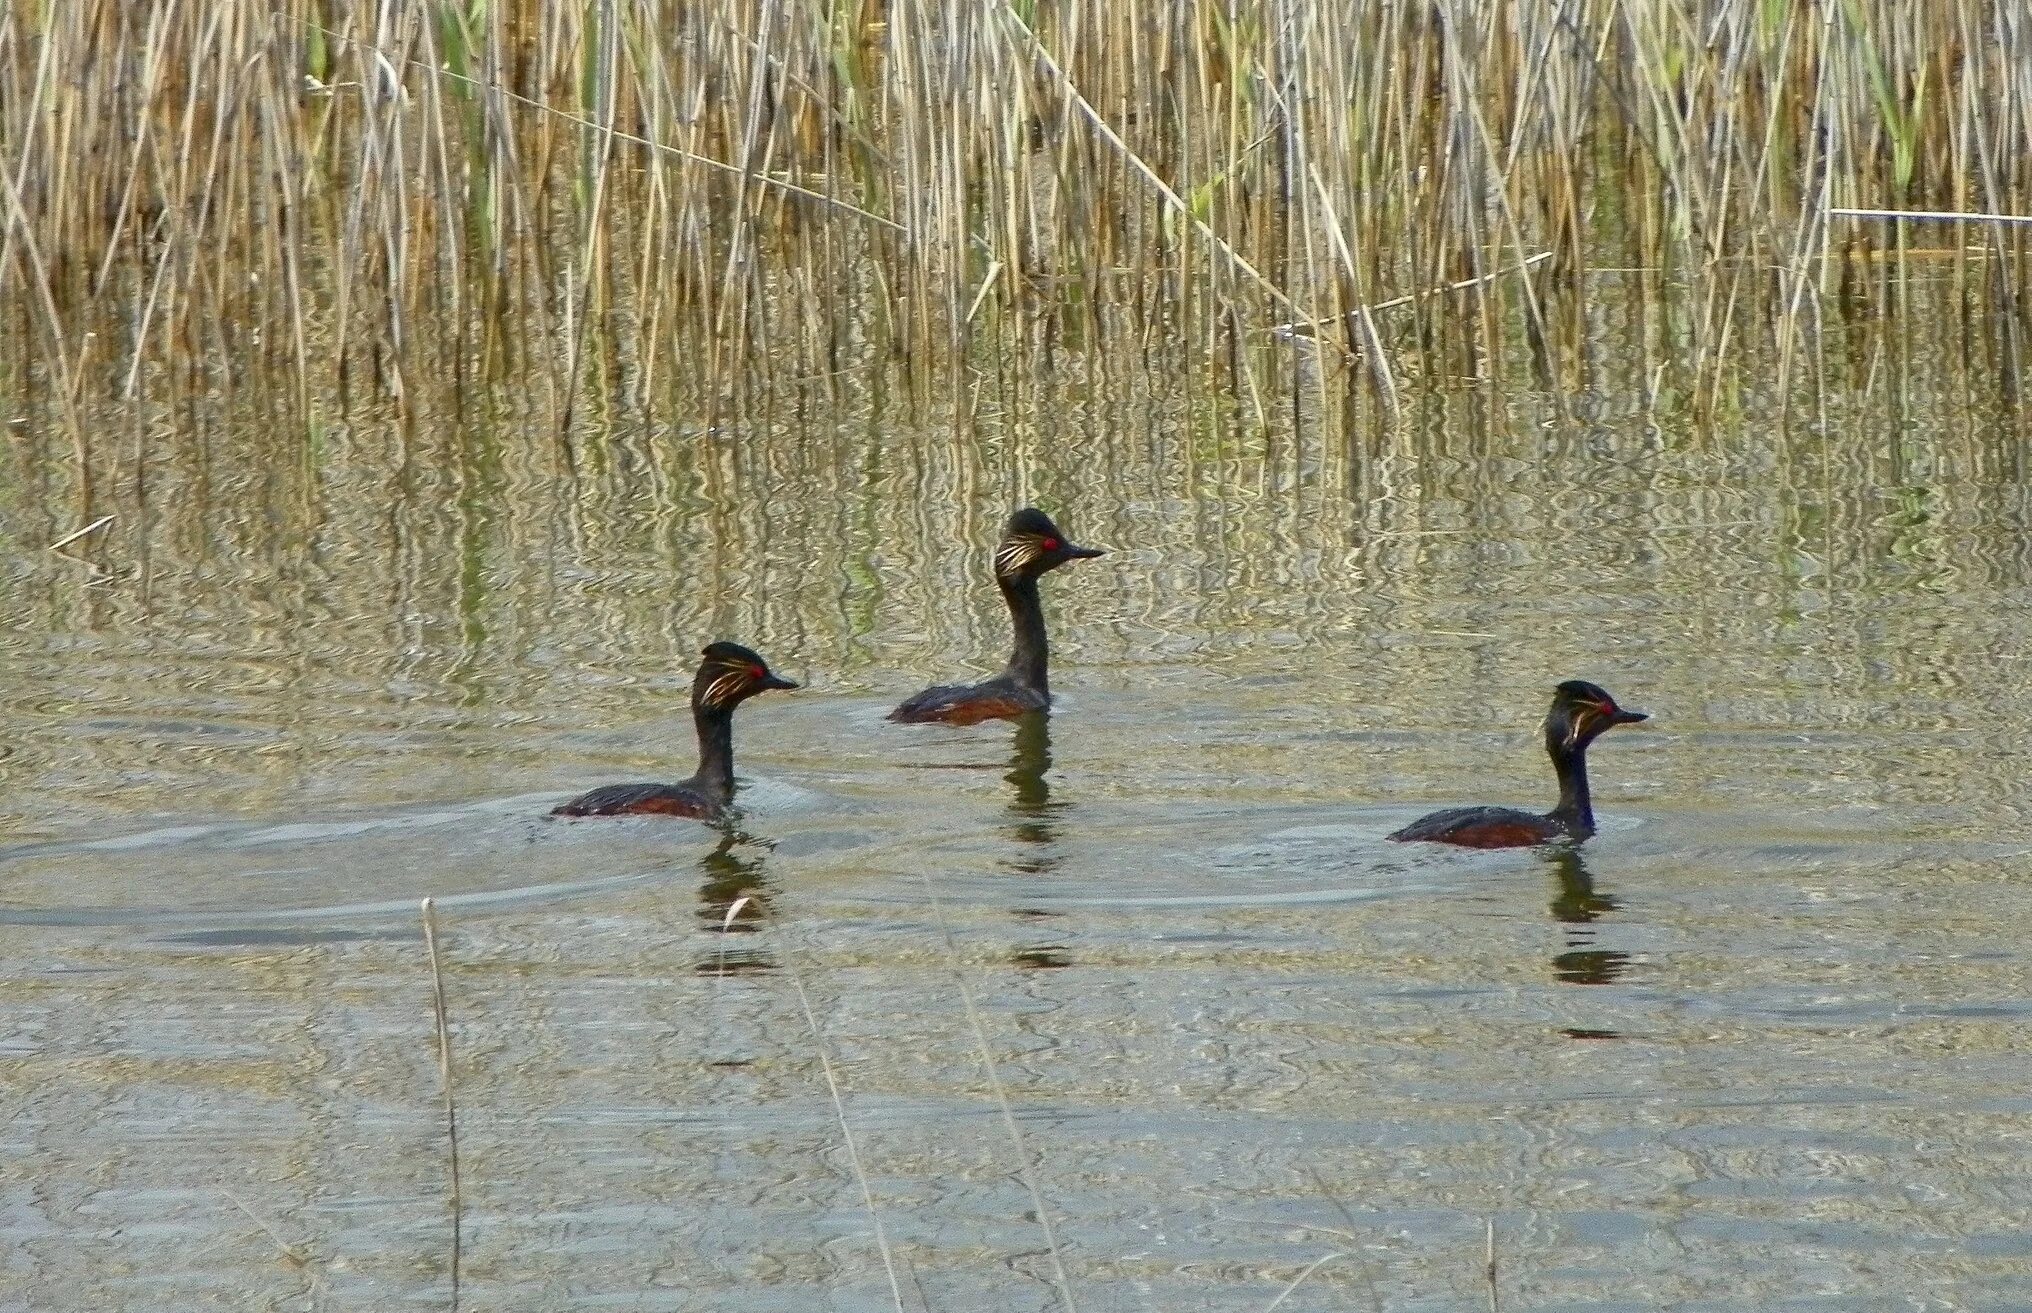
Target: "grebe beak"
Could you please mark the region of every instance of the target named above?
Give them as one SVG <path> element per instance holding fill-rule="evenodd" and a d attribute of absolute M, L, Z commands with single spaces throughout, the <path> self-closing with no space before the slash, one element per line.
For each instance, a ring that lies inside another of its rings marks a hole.
<path fill-rule="evenodd" d="M 1640 722 L 1649 718 L 1646 713 L 1592 703 L 1583 703 L 1568 718 L 1564 746 L 1570 749 L 1576 746 L 1583 736 L 1601 732 L 1616 725 Z"/>
<path fill-rule="evenodd" d="M 794 690 L 800 687 L 799 683 L 777 676 L 773 672 L 765 676 L 758 686 L 758 691 L 781 690 Z"/>
<path fill-rule="evenodd" d="M 1068 543 L 1062 549 L 1065 556 L 1069 559 L 1089 559 L 1101 557 L 1106 554 L 1104 549 L 1080 546 Z"/>

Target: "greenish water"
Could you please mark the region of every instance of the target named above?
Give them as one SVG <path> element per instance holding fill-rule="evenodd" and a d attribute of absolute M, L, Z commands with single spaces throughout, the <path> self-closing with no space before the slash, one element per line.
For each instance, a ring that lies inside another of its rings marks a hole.
<path fill-rule="evenodd" d="M 1526 376 L 1417 394 L 1397 429 L 1273 400 L 1265 428 L 1190 360 L 1066 359 L 1014 391 L 786 393 L 717 431 L 619 420 L 565 448 L 512 410 L 412 427 L 358 415 L 302 446 L 222 410 L 151 418 L 142 480 L 115 440 L 83 508 L 66 440 L 30 409 L 7 447 L 0 567 L 0 1307 L 443 1307 L 451 1246 L 440 1089 L 416 899 L 440 899 L 462 1147 L 467 1308 L 857 1310 L 893 1307 L 856 1160 L 912 1310 L 1062 1308 L 1023 1172 L 1034 1172 L 1080 1310 L 1260 1310 L 1321 1257 L 1281 1309 L 1486 1309 L 1485 1225 L 1503 1309 L 2006 1310 L 2032 1305 L 2032 1113 L 2024 1055 L 2032 1030 L 2028 517 L 2025 427 L 1923 322 L 1901 352 L 1786 413 L 1750 375 L 1710 420 L 1642 407 L 1647 365 L 1607 366 L 1560 411 Z M 986 560 L 1000 517 L 1029 499 L 1111 554 L 1048 580 L 1059 709 L 1049 726 L 893 727 L 882 711 L 929 680 L 998 667 L 1007 633 Z M 737 726 L 745 814 L 731 839 L 689 822 L 547 823 L 543 811 L 585 785 L 690 770 L 686 692 L 696 648 L 715 636 L 750 642 L 808 689 L 751 702 Z M 1654 719 L 1606 737 L 1591 756 L 1603 832 L 1579 854 L 1461 853 L 1383 843 L 1389 829 L 1438 804 L 1552 801 L 1536 727 L 1554 681 L 1590 677 Z M 106 512 L 121 518 L 56 555 L 44 545 Z M 829 1098 L 821 1054 L 838 1078 L 853 1154 Z"/>

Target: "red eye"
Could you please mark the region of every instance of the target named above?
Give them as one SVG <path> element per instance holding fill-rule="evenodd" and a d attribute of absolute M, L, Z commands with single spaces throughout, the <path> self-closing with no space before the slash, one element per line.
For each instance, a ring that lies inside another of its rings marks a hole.
<path fill-rule="evenodd" d="M 763 666 L 757 665 L 750 665 L 748 668 L 748 674 L 751 679 L 757 682 L 763 681 L 766 677 L 767 673 Z"/>
<path fill-rule="evenodd" d="M 1058 550 L 1061 546 L 1060 540 L 1054 537 L 1046 537 L 1042 539 L 1040 546 L 1043 550 L 1048 552 Z"/>

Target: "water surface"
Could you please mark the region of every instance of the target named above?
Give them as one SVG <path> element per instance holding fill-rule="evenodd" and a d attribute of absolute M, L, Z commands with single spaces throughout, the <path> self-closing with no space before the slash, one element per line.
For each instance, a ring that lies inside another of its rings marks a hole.
<path fill-rule="evenodd" d="M 414 904 L 439 899 L 463 1153 L 463 1301 L 471 1307 L 795 1310 L 893 1307 L 862 1174 L 909 1309 L 1062 1308 L 1025 1170 L 1042 1195 L 1081 1310 L 1261 1310 L 1318 1259 L 1282 1309 L 1486 1309 L 1485 1227 L 1504 1309 L 2017 1309 L 2032 1303 L 2027 794 L 2028 487 L 2021 421 L 1941 351 L 1792 409 L 1753 389 L 1715 415 L 1641 411 L 1640 361 L 1556 406 L 1526 381 L 1432 392 L 1393 430 L 1297 412 L 1262 428 L 1185 366 L 1031 379 L 1028 404 L 953 413 L 858 392 L 713 432 L 615 422 L 572 459 L 509 415 L 418 428 L 360 414 L 287 460 L 222 415 L 170 422 L 139 485 L 100 487 L 118 525 L 53 556 L 78 511 L 63 442 L 31 423 L 0 465 L 0 1109 L 0 1303 L 10 1307 L 439 1307 L 449 1298 L 450 1219 L 429 982 Z M 1048 725 L 893 727 L 881 712 L 928 680 L 998 666 L 1007 634 L 986 561 L 1000 516 L 1031 499 L 1111 554 L 1047 582 L 1060 708 Z M 1536 727 L 1553 682 L 1590 677 L 1654 717 L 1593 751 L 1601 834 L 1580 852 L 1456 853 L 1381 838 L 1432 805 L 1552 801 Z M 756 700 L 738 718 L 743 815 L 724 832 L 683 822 L 552 823 L 542 812 L 587 784 L 688 772 L 690 664 L 710 638 L 748 641 L 808 689 Z"/>

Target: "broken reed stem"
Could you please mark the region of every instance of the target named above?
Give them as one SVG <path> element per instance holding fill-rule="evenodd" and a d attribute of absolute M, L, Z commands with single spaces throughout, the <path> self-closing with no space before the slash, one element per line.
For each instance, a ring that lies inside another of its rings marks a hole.
<path fill-rule="evenodd" d="M 1551 259 L 1553 252 L 1541 252 L 1509 266 L 1486 274 L 1433 287 L 1421 292 L 1406 294 L 1370 305 L 1364 305 L 1343 313 L 1343 317 L 1355 323 L 1358 316 L 1371 316 L 1382 311 L 1402 307 L 1439 296 L 1488 284 L 1508 275 Z M 1282 334 L 1310 339 L 1314 337 L 1311 325 L 1295 322 L 1275 325 L 1266 330 L 1274 334 Z M 1374 334 L 1373 321 L 1368 324 L 1367 333 Z"/>
<path fill-rule="evenodd" d="M 1346 315 L 1360 336 L 1360 352 L 1368 365 L 1373 383 L 1388 415 L 1394 420 L 1399 414 L 1398 393 L 1386 352 L 1371 315 L 1357 300 L 1357 308 Z M 1351 295 L 1359 299 L 1363 293 L 1358 269 L 1341 230 L 1341 224 L 1319 172 L 1315 166 L 1307 170 L 1318 194 L 1332 248 L 1343 269 Z"/>
<path fill-rule="evenodd" d="M 1485 1255 L 1484 1272 L 1490 1313 L 1500 1313 L 1498 1285 L 1498 1263 L 1495 1242 L 1495 1220 L 1491 1217 L 1485 1220 Z"/>
<path fill-rule="evenodd" d="M 45 550 L 58 551 L 73 542 L 115 521 L 118 517 L 113 514 L 106 514 L 47 545 Z"/>
<path fill-rule="evenodd" d="M 1315 1167 L 1308 1169 L 1308 1173 L 1321 1195 L 1335 1210 L 1346 1225 L 1346 1231 L 1339 1233 L 1352 1242 L 1358 1242 L 1363 1229 L 1346 1205 L 1332 1190 L 1319 1170 Z M 1357 1271 L 1362 1280 L 1371 1305 L 1375 1313 L 1382 1313 L 1383 1301 L 1368 1263 L 1357 1258 Z M 1329 1234 L 1336 1234 L 1325 1228 L 1315 1228 Z"/>
<path fill-rule="evenodd" d="M 559 108 L 514 91 L 498 83 L 457 73 L 416 59 L 403 57 L 398 62 L 436 77 L 462 84 L 592 134 L 604 142 L 632 145 L 711 170 L 718 171 L 858 219 L 907 237 L 908 229 L 900 223 L 823 193 L 664 142 L 633 134 Z M 393 66 L 397 60 L 375 44 L 299 19 L 301 26 L 327 38 L 354 46 Z M 352 89 L 366 93 L 366 88 L 356 84 Z"/>
<path fill-rule="evenodd" d="M 2026 215 L 1948 211 L 1872 209 L 1841 207 L 1830 207 L 1825 211 L 1829 216 L 1888 221 L 1972 223 L 2032 224 L 2032 215 Z"/>
<path fill-rule="evenodd" d="M 1221 237 L 1134 151 L 1085 97 L 1036 34 L 1011 7 L 1003 10 L 1006 19 L 1028 43 L 1033 57 L 1060 85 L 1066 100 L 1122 158 L 1136 174 L 1149 184 L 1170 208 L 1187 222 L 1230 264 L 1262 289 L 1270 298 L 1307 323 L 1317 323 L 1316 317 L 1307 312 Z"/>
<path fill-rule="evenodd" d="M 1054 1281 L 1065 1313 L 1078 1313 L 1076 1304 L 1050 1214 L 1044 1202 L 1031 1160 L 1000 1077 L 976 1002 L 959 966 L 956 944 L 940 903 L 927 877 L 922 877 L 926 898 L 933 911 L 947 955 L 948 964 L 959 991 L 1004 1128 L 1017 1154 L 1020 1174 L 1032 1202 L 1053 1268 Z"/>
<path fill-rule="evenodd" d="M 796 967 L 794 946 L 784 959 L 811 1036 L 852 1170 L 874 1230 L 877 1247 L 883 1263 L 896 1313 L 905 1313 L 893 1255 L 880 1214 L 872 1195 L 872 1188 L 847 1116 L 841 1090 L 800 971 Z"/>
<path fill-rule="evenodd" d="M 439 1071 L 443 1093 L 447 1137 L 452 1228 L 450 1259 L 451 1306 L 454 1313 L 459 1307 L 462 1245 L 462 1194 L 459 1163 L 456 1107 L 453 1080 L 450 1036 L 438 941 L 434 900 L 426 897 L 421 903 L 422 926 L 431 974 L 433 1009 L 436 1033 Z"/>
<path fill-rule="evenodd" d="M 1315 1260 L 1297 1274 L 1264 1309 L 1262 1313 L 1272 1313 L 1288 1299 L 1308 1277 L 1325 1265 L 1336 1260 L 1357 1257 L 1350 1251 L 1331 1251 Z"/>
<path fill-rule="evenodd" d="M 230 1202 L 275 1244 L 289 1262 L 299 1267 L 307 1268 L 311 1267 L 311 1256 L 304 1250 L 287 1242 L 272 1225 L 253 1212 L 251 1208 L 234 1193 L 221 1187 L 221 1193 Z"/>

